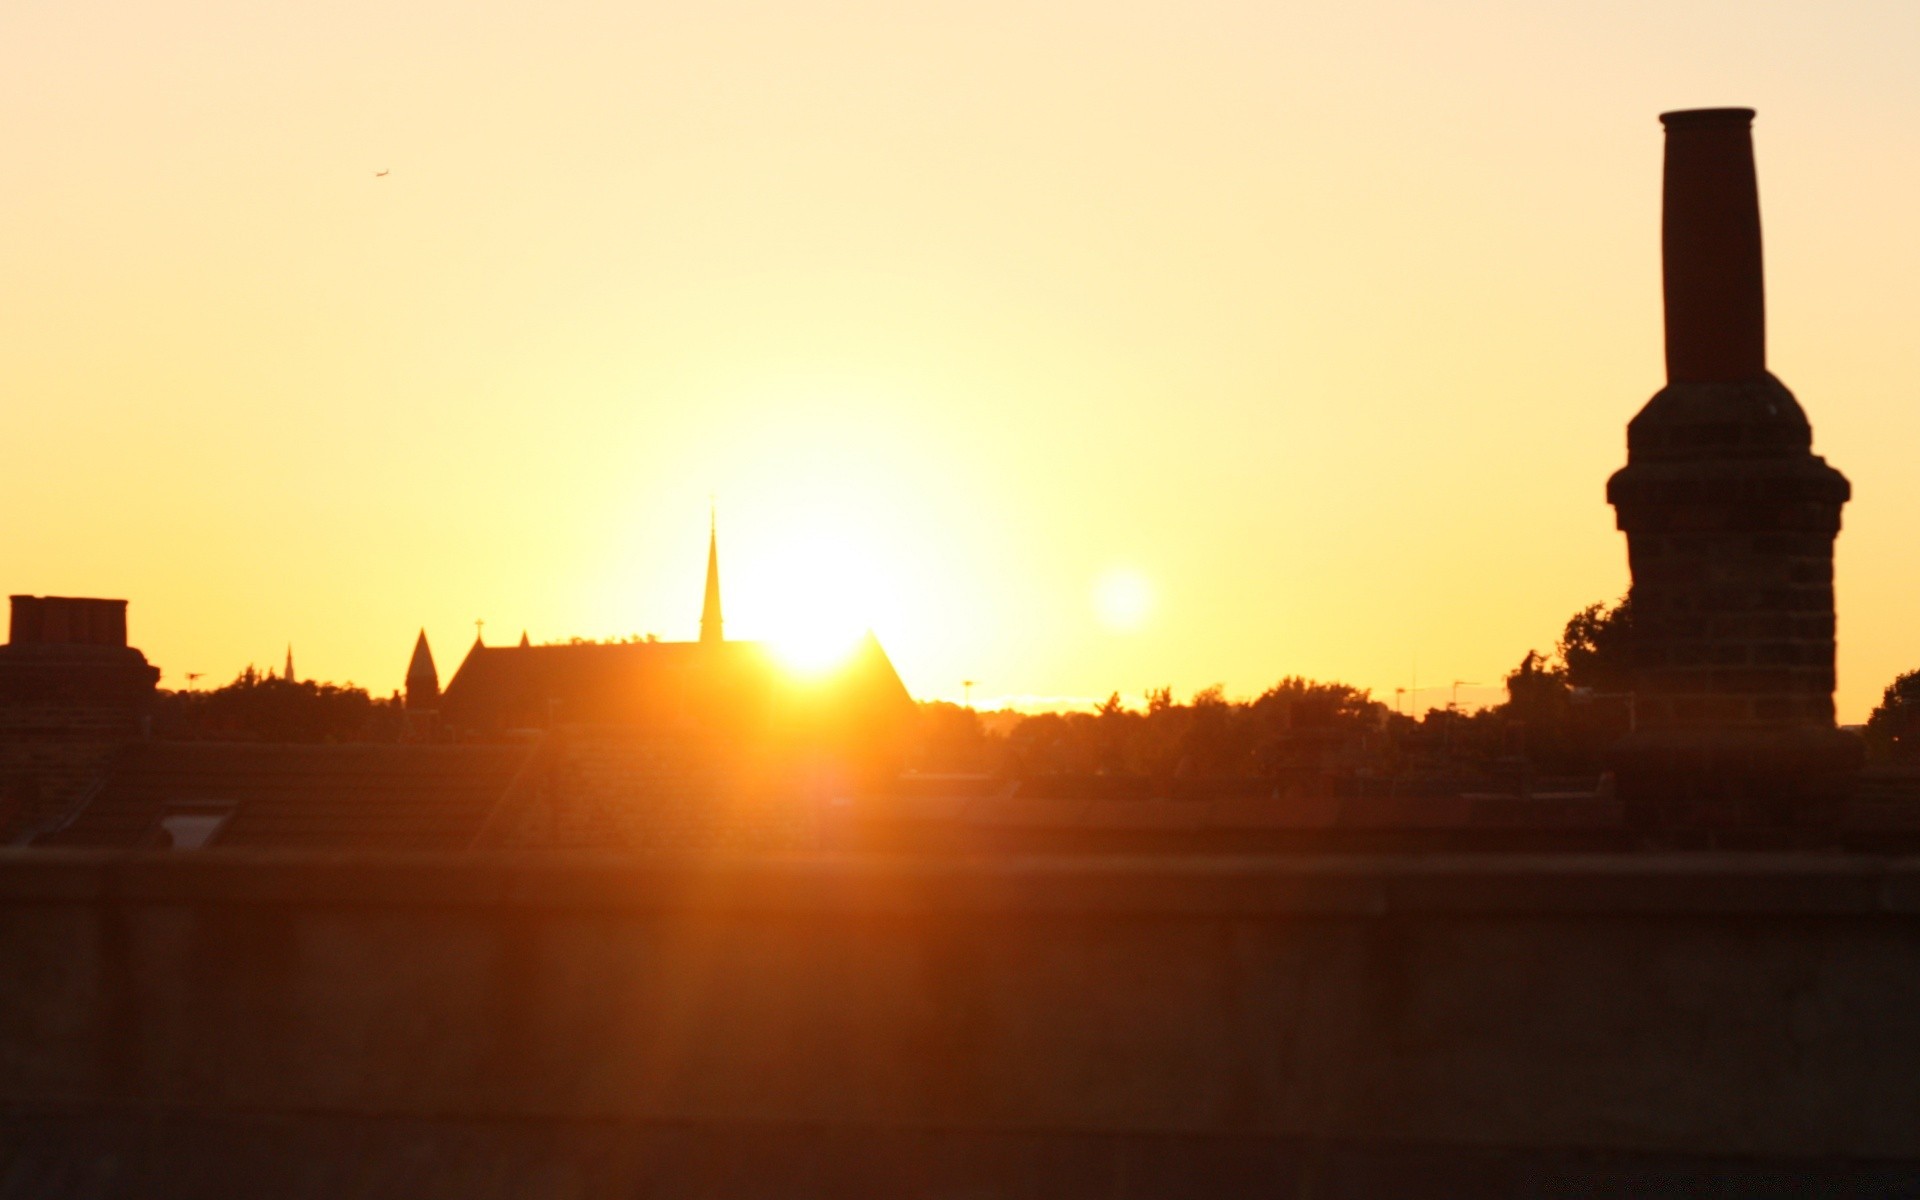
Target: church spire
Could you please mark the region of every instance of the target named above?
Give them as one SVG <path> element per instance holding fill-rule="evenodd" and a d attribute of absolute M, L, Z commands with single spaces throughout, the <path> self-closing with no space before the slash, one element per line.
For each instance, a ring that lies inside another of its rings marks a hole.
<path fill-rule="evenodd" d="M 705 643 L 720 643 L 723 639 L 723 624 L 717 556 L 717 524 L 715 516 L 710 505 L 710 537 L 704 601 L 700 625 L 700 642 Z"/>
<path fill-rule="evenodd" d="M 295 682 L 295 675 L 293 653 L 289 642 L 286 652 L 285 669 L 283 679 L 289 683 Z"/>
<path fill-rule="evenodd" d="M 405 678 L 406 704 L 409 709 L 435 708 L 439 695 L 437 672 L 423 627 L 418 636 Z"/>

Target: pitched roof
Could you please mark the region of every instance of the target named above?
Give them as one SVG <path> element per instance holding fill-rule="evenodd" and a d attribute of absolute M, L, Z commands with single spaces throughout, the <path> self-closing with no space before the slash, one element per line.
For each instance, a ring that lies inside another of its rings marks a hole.
<path fill-rule="evenodd" d="M 648 642 L 500 647 L 474 646 L 447 687 L 442 702 L 443 718 L 455 729 L 478 731 L 570 725 L 614 725 L 674 731 L 737 729 L 786 719 L 888 719 L 911 708 L 910 698 L 878 642 L 868 635 L 841 670 L 811 680 L 788 671 L 766 644 L 752 642 Z"/>
<path fill-rule="evenodd" d="M 161 821 L 187 812 L 224 817 L 207 845 L 372 850 L 458 850 L 467 848 L 533 753 L 527 745 L 304 745 L 146 742 L 128 745 L 110 767 L 100 790 L 67 827 L 43 837 L 35 844 L 106 847 L 167 844 Z"/>

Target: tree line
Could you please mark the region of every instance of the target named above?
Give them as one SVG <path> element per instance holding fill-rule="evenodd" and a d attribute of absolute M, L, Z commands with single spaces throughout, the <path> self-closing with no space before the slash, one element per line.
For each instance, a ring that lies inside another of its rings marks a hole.
<path fill-rule="evenodd" d="M 1520 769 L 1563 775 L 1592 775 L 1605 769 L 1609 747 L 1633 727 L 1632 606 L 1626 596 L 1611 604 L 1597 603 L 1572 614 L 1550 652 L 1529 650 L 1505 679 L 1505 701 L 1473 712 L 1436 707 L 1417 717 L 1400 713 L 1350 684 L 1287 677 L 1252 699 L 1228 699 L 1219 687 L 1206 688 L 1181 704 L 1167 688 L 1151 690 L 1135 708 L 1113 694 L 1092 712 L 985 714 L 943 701 L 922 704 L 912 767 L 929 772 L 987 772 L 1014 775 L 1285 776 L 1306 771 L 1447 776 L 1457 782 Z M 1920 670 L 1896 678 L 1863 731 L 1874 758 L 1920 762 Z"/>
<path fill-rule="evenodd" d="M 152 734 L 163 739 L 306 743 L 399 741 L 405 729 L 404 711 L 398 696 L 380 700 L 357 686 L 284 679 L 249 666 L 232 682 L 214 690 L 160 690 L 152 707 Z"/>
<path fill-rule="evenodd" d="M 1435 708 L 1417 718 L 1396 712 L 1360 687 L 1289 676 L 1250 699 L 1231 699 L 1216 685 L 1180 702 L 1167 687 L 1150 690 L 1132 707 L 1114 692 L 1093 711 L 990 715 L 947 702 L 922 703 L 908 765 L 922 771 L 1033 775 L 1284 776 L 1315 772 L 1486 771 L 1521 760 L 1553 773 L 1593 773 L 1603 769 L 1607 749 L 1631 724 L 1631 601 L 1624 599 L 1575 612 L 1550 653 L 1529 650 L 1505 679 L 1506 700 L 1475 712 Z M 211 690 L 160 691 L 153 710 L 152 732 L 166 739 L 278 742 L 388 742 L 400 740 L 407 726 L 400 697 L 378 698 L 359 686 L 282 679 L 249 666 L 227 685 Z M 1900 675 L 1888 686 L 1863 730 L 1871 755 L 1880 760 L 1920 762 L 1920 669 Z"/>

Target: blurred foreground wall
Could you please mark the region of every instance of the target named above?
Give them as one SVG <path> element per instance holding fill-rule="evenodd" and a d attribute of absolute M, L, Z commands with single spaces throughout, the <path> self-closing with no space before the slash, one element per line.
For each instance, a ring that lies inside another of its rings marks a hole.
<path fill-rule="evenodd" d="M 1208 1196 L 1233 1195 L 1689 1194 L 1707 1179 L 1748 1192 L 1774 1185 L 1898 1193 L 1920 1185 L 1920 864 L 1855 858 L 1593 856 L 947 862 L 301 857 L 224 853 L 113 856 L 39 851 L 0 858 L 0 1103 L 6 1104 L 0 1195 Z"/>

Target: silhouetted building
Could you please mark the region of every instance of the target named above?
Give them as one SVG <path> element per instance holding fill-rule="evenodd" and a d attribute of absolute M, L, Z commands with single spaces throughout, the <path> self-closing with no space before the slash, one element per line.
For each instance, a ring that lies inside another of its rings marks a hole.
<path fill-rule="evenodd" d="M 421 629 L 405 677 L 405 703 L 409 711 L 432 711 L 438 708 L 440 693 L 437 672 L 425 631 Z"/>
<path fill-rule="evenodd" d="M 143 735 L 159 674 L 138 650 L 127 645 L 126 600 L 15 595 L 11 599 L 10 641 L 0 649 L 0 839 L 25 840 L 61 822 L 84 798 L 103 764 L 123 742 Z"/>
<path fill-rule="evenodd" d="M 767 644 L 723 639 L 716 538 L 711 530 L 699 641 L 688 642 L 643 641 L 538 645 L 488 646 L 478 637 L 439 700 L 441 728 L 456 738 L 489 738 L 525 730 L 587 730 L 725 752 L 792 749 L 823 752 L 842 761 L 893 762 L 913 710 L 912 701 L 878 641 L 869 632 L 838 666 L 812 675 L 790 670 Z M 416 645 L 415 662 L 420 663 L 425 639 Z"/>
<path fill-rule="evenodd" d="M 1741 819 L 1809 818 L 1840 796 L 1860 755 L 1859 742 L 1834 728 L 1833 545 L 1850 488 L 1845 478 L 1810 451 L 1811 427 L 1793 395 L 1767 371 L 1760 227 L 1748 108 L 1667 112 L 1663 236 L 1668 381 L 1628 426 L 1628 464 L 1610 479 L 1607 496 L 1629 541 L 1638 729 L 1618 747 L 1617 776 L 1622 797 L 1646 820 L 1683 823 L 1718 807 Z"/>
<path fill-rule="evenodd" d="M 911 700 L 876 639 L 867 635 L 841 669 L 817 681 L 794 676 L 766 644 L 745 641 L 582 643 L 502 647 L 476 642 L 443 693 L 441 711 L 446 727 L 466 736 L 498 735 L 512 731 L 569 727 L 616 727 L 664 734 L 759 729 L 804 707 L 871 708 L 878 715 L 910 706 Z"/>

